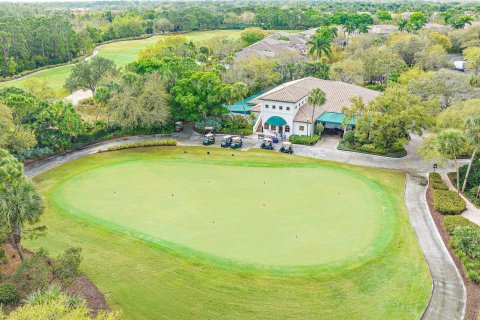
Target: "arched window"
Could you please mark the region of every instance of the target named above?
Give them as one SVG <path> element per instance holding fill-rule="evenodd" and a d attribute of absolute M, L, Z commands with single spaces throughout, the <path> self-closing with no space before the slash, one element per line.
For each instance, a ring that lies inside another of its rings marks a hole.
<path fill-rule="evenodd" d="M 290 128 L 289 125 L 285 125 L 284 130 L 285 133 L 289 133 L 290 132 Z"/>
<path fill-rule="evenodd" d="M 269 126 L 266 122 L 264 125 L 264 129 L 269 129 Z"/>

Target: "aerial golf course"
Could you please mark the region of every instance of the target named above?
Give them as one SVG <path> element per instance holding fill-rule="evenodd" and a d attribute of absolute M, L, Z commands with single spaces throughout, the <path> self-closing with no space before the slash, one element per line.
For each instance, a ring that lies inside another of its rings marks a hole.
<path fill-rule="evenodd" d="M 31 250 L 42 246 L 54 255 L 69 246 L 82 246 L 84 258 L 81 268 L 106 296 L 111 306 L 121 310 L 126 319 L 418 319 L 428 301 L 431 290 L 430 275 L 407 216 L 403 198 L 404 174 L 400 172 L 365 168 L 258 150 L 244 152 L 196 147 L 161 147 L 117 151 L 91 155 L 62 165 L 34 178 L 48 203 L 48 212 L 41 221 L 49 227 L 47 236 L 27 243 Z"/>
<path fill-rule="evenodd" d="M 146 47 L 157 42 L 165 36 L 157 35 L 149 38 L 137 40 L 118 41 L 103 45 L 98 49 L 98 56 L 110 59 L 112 59 L 120 68 L 136 60 L 140 51 Z M 72 69 L 72 64 L 63 66 L 42 71 L 28 77 L 36 78 L 40 80 L 48 79 L 48 84 L 54 91 L 57 98 L 62 98 L 70 94 L 63 88 L 64 84 Z M 242 30 L 213 30 L 211 31 L 199 31 L 184 33 L 183 35 L 189 40 L 194 42 L 207 40 L 216 37 L 226 37 L 239 38 Z M 9 82 L 0 83 L 0 87 L 14 86 L 22 88 L 27 78 L 23 78 Z"/>

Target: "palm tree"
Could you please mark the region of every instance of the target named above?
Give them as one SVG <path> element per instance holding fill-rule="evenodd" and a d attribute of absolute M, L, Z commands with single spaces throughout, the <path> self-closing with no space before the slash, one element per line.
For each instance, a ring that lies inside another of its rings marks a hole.
<path fill-rule="evenodd" d="M 469 142 L 473 148 L 473 152 L 469 163 L 467 169 L 465 177 L 463 183 L 462 188 L 462 192 L 464 192 L 467 184 L 467 180 L 475 157 L 480 147 L 480 116 L 476 116 L 478 117 L 471 118 L 466 121 L 466 128 L 465 130 L 467 138 Z"/>
<path fill-rule="evenodd" d="M 451 20 L 454 20 L 450 23 L 453 28 L 456 29 L 463 29 L 467 23 L 468 24 L 471 25 L 471 23 L 473 20 L 472 16 L 464 15 Z"/>
<path fill-rule="evenodd" d="M 409 28 L 409 21 L 405 19 L 402 19 L 398 21 L 398 31 L 403 32 L 408 32 Z"/>
<path fill-rule="evenodd" d="M 0 224 L 4 230 L 10 233 L 15 247 L 18 252 L 21 259 L 25 259 L 21 245 L 22 229 L 26 224 L 33 224 L 37 222 L 45 209 L 45 204 L 42 198 L 31 181 L 23 177 L 20 180 L 8 187 L 0 190 Z M 34 232 L 43 230 L 45 227 L 38 227 L 28 231 Z"/>
<path fill-rule="evenodd" d="M 309 55 L 316 58 L 319 61 L 323 54 L 324 55 L 328 57 L 330 57 L 332 50 L 331 46 L 332 42 L 331 38 L 324 35 L 315 35 L 312 40 L 307 44 L 311 45 L 311 46 L 309 50 Z"/>
<path fill-rule="evenodd" d="M 311 122 L 313 126 L 315 112 L 316 108 L 322 105 L 326 102 L 326 96 L 324 92 L 319 88 L 315 88 L 310 91 L 308 98 L 308 102 L 312 107 L 312 109 Z M 308 132 L 307 130 L 307 134 L 309 134 Z"/>
<path fill-rule="evenodd" d="M 344 25 L 344 29 L 347 34 L 346 41 L 348 43 L 349 36 L 354 33 L 357 28 L 356 29 L 356 25 L 353 21 L 349 20 L 350 21 L 346 21 L 346 23 Z"/>
<path fill-rule="evenodd" d="M 446 129 L 440 133 L 437 137 L 437 150 L 440 155 L 448 159 L 453 159 L 455 164 L 456 174 L 456 178 L 457 192 L 460 193 L 459 182 L 459 170 L 457 160 L 458 156 L 462 154 L 465 150 L 466 144 L 466 139 L 462 131 L 455 129 Z"/>
<path fill-rule="evenodd" d="M 360 24 L 358 28 L 358 31 L 361 33 L 368 33 L 370 29 L 368 25 L 366 24 Z"/>
<path fill-rule="evenodd" d="M 237 101 L 242 101 L 242 104 L 244 116 L 246 119 L 246 111 L 244 99 L 247 97 L 248 93 L 248 85 L 242 82 L 236 82 L 231 86 L 229 94 L 230 99 L 232 103 L 236 102 Z"/>

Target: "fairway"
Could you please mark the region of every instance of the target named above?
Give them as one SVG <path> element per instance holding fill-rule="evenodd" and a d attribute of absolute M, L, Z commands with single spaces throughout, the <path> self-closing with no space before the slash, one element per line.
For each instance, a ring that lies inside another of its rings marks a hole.
<path fill-rule="evenodd" d="M 427 266 L 420 252 L 403 205 L 403 174 L 399 172 L 364 168 L 257 150 L 244 152 L 196 147 L 165 147 L 127 150 L 97 154 L 73 161 L 42 174 L 35 179 L 48 202 L 48 213 L 42 220 L 49 228 L 47 237 L 27 242 L 30 248 L 44 247 L 55 254 L 70 244 L 82 246 L 84 254 L 83 270 L 106 295 L 113 307 L 121 309 L 126 319 L 363 319 L 417 319 L 428 301 L 431 283 Z"/>
<path fill-rule="evenodd" d="M 98 55 L 99 56 L 114 60 L 118 66 L 122 67 L 136 60 L 139 52 L 150 44 L 154 44 L 165 36 L 159 35 L 148 38 L 137 40 L 118 41 L 103 45 L 99 48 Z M 69 94 L 63 87 L 65 80 L 69 75 L 73 65 L 68 65 L 42 71 L 31 76 L 33 78 L 44 79 L 48 79 L 48 85 L 55 91 L 56 97 L 61 98 Z M 183 34 L 188 39 L 192 41 L 201 41 L 216 37 L 231 37 L 238 38 L 242 30 L 214 30 L 212 31 L 200 31 L 190 32 Z M 10 86 L 23 88 L 26 78 L 4 83 L 0 83 L 0 88 Z"/>

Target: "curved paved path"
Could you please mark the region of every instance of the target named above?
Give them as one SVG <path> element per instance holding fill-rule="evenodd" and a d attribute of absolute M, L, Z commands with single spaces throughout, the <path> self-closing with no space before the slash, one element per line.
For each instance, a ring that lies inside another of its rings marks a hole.
<path fill-rule="evenodd" d="M 426 195 L 427 187 L 419 184 L 420 179 L 408 173 L 405 188 L 405 200 L 408 213 L 420 247 L 429 266 L 433 282 L 432 292 L 429 304 L 427 306 L 421 319 L 436 320 L 451 320 L 463 319 L 465 314 L 467 293 L 462 278 L 443 241 L 438 231 L 431 215 L 427 204 Z"/>
<path fill-rule="evenodd" d="M 428 208 L 425 195 L 426 187 L 420 185 L 412 172 L 428 172 L 431 167 L 431 163 L 424 162 L 417 158 L 416 153 L 401 159 L 396 159 L 349 152 L 296 145 L 294 152 L 298 155 L 365 166 L 408 171 L 405 189 L 405 200 L 412 225 L 417 237 L 420 247 L 429 266 L 433 282 L 431 298 L 421 318 L 429 320 L 460 320 L 464 318 L 466 303 L 466 290 L 459 272 L 456 267 L 437 230 Z M 111 146 L 129 142 L 166 139 L 173 136 L 134 136 L 135 137 L 122 138 L 99 143 L 80 150 L 71 152 L 40 161 L 25 167 L 25 174 L 31 178 L 64 163 L 105 149 Z M 201 145 L 202 137 L 189 131 L 173 135 L 180 145 L 192 146 Z M 261 141 L 245 137 L 243 151 L 259 146 Z"/>

